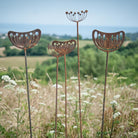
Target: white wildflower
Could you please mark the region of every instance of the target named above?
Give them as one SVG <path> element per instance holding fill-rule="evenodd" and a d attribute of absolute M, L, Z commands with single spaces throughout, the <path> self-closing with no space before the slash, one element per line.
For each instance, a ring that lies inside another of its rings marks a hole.
<path fill-rule="evenodd" d="M 92 104 L 87 101 L 83 101 L 83 103 L 88 104 Z"/>
<path fill-rule="evenodd" d="M 119 77 L 116 79 L 122 80 L 120 79 L 124 80 L 128 78 L 127 77 Z"/>
<path fill-rule="evenodd" d="M 57 114 L 57 117 L 63 117 L 63 115 L 61 114 Z"/>
<path fill-rule="evenodd" d="M 57 117 L 63 117 L 65 116 L 61 114 L 57 114 Z"/>
<path fill-rule="evenodd" d="M 77 86 L 75 86 L 76 90 L 78 90 L 80 88 Z"/>
<path fill-rule="evenodd" d="M 63 124 L 61 125 L 65 127 L 65 124 Z"/>
<path fill-rule="evenodd" d="M 14 89 L 15 86 L 10 84 L 8 84 L 4 86 L 4 88 L 9 89 Z"/>
<path fill-rule="evenodd" d="M 95 77 L 92 79 L 95 80 L 95 81 L 99 79 Z"/>
<path fill-rule="evenodd" d="M 79 78 L 77 77 L 73 76 L 69 78 L 72 80 L 77 80 Z"/>
<path fill-rule="evenodd" d="M 65 98 L 65 94 L 59 96 L 62 98 Z"/>
<path fill-rule="evenodd" d="M 58 83 L 57 87 L 59 88 L 63 88 L 61 84 L 60 86 Z M 52 87 L 56 88 L 56 84 L 55 83 Z"/>
<path fill-rule="evenodd" d="M 76 83 L 76 81 L 74 80 L 72 80 L 72 83 Z"/>
<path fill-rule="evenodd" d="M 102 96 L 102 94 L 101 93 L 97 93 L 97 96 Z"/>
<path fill-rule="evenodd" d="M 90 95 L 86 92 L 81 93 L 82 96 L 88 96 Z"/>
<path fill-rule="evenodd" d="M 12 79 L 7 75 L 4 75 L 0 78 L 6 82 L 8 82 Z"/>
<path fill-rule="evenodd" d="M 56 131 L 52 130 L 48 132 L 51 134 L 56 133 L 54 132 Z"/>
<path fill-rule="evenodd" d="M 123 129 L 125 127 L 122 125 L 119 127 Z"/>
<path fill-rule="evenodd" d="M 112 77 L 119 75 L 119 73 L 115 73 L 110 72 L 107 74 L 114 76 Z"/>
<path fill-rule="evenodd" d="M 18 91 L 16 92 L 23 93 L 25 94 L 26 93 L 26 89 L 22 88 L 17 87 L 19 88 L 15 89 Z"/>
<path fill-rule="evenodd" d="M 2 95 L 2 93 L 4 92 L 0 91 L 0 95 Z"/>
<path fill-rule="evenodd" d="M 116 112 L 113 116 L 114 119 L 121 115 L 121 113 L 120 112 Z"/>
<path fill-rule="evenodd" d="M 70 101 L 74 99 L 74 97 L 68 97 L 67 100 Z"/>
<path fill-rule="evenodd" d="M 138 108 L 133 108 L 134 111 L 138 111 Z"/>
<path fill-rule="evenodd" d="M 38 104 L 45 106 L 46 104 L 41 102 Z"/>
<path fill-rule="evenodd" d="M 136 86 L 136 83 L 132 83 L 131 85 L 130 83 L 130 87 Z"/>
<path fill-rule="evenodd" d="M 75 112 L 79 113 L 80 111 L 79 109 L 78 111 Z M 82 111 L 80 112 L 84 112 L 84 110 L 80 110 Z"/>
<path fill-rule="evenodd" d="M 90 92 L 91 93 L 95 93 L 95 90 L 91 89 Z"/>
<path fill-rule="evenodd" d="M 13 80 L 9 80 L 9 83 L 16 86 L 18 84 Z"/>
<path fill-rule="evenodd" d="M 40 86 L 34 81 L 30 81 L 30 84 L 32 87 L 38 89 L 36 88 L 40 88 Z"/>
<path fill-rule="evenodd" d="M 93 98 L 97 98 L 98 97 L 94 95 L 90 96 Z"/>
<path fill-rule="evenodd" d="M 73 126 L 74 129 L 78 127 L 77 126 Z"/>
<path fill-rule="evenodd" d="M 33 89 L 30 91 L 36 94 L 40 92 L 36 89 Z"/>
<path fill-rule="evenodd" d="M 38 111 L 35 107 L 31 106 L 31 111 L 36 112 L 37 114 Z"/>
<path fill-rule="evenodd" d="M 85 75 L 83 76 L 87 78 L 88 76 L 89 75 Z"/>
<path fill-rule="evenodd" d="M 114 99 L 116 99 L 120 98 L 120 95 L 116 95 L 115 94 Z"/>
<path fill-rule="evenodd" d="M 114 100 L 109 103 L 112 105 L 117 106 L 118 102 L 117 104 L 117 101 Z"/>

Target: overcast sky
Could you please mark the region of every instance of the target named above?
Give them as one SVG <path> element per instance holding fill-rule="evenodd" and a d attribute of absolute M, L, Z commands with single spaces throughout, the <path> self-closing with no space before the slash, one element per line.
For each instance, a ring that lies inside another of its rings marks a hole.
<path fill-rule="evenodd" d="M 81 25 L 92 25 L 113 26 L 126 26 L 138 27 L 138 0 L 0 0 L 0 23 L 14 23 L 21 24 L 19 23 L 32 24 L 44 24 L 67 25 L 71 22 L 66 18 L 65 12 L 68 11 L 75 11 L 88 10 L 88 15 L 85 21 L 82 22 Z"/>

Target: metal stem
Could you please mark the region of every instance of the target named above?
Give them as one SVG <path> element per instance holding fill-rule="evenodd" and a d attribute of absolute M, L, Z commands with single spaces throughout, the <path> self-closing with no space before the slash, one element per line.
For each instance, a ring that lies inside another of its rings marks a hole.
<path fill-rule="evenodd" d="M 64 53 L 64 57 L 65 71 L 65 138 L 67 138 L 67 78 L 66 65 L 66 55 Z"/>
<path fill-rule="evenodd" d="M 113 106 L 113 110 L 112 121 L 112 125 L 111 129 L 110 138 L 112 138 L 112 134 L 114 126 L 114 119 L 113 114 L 114 116 L 115 110 Z"/>
<path fill-rule="evenodd" d="M 57 102 L 58 88 L 58 58 L 57 56 L 57 61 L 56 74 L 56 97 L 55 110 L 55 138 L 57 137 Z"/>
<path fill-rule="evenodd" d="M 81 98 L 80 85 L 80 65 L 79 52 L 79 22 L 77 22 L 77 46 L 78 60 L 78 81 L 79 95 L 79 111 L 80 125 L 80 138 L 82 138 L 82 127 L 81 114 Z"/>
<path fill-rule="evenodd" d="M 27 95 L 28 105 L 29 117 L 30 131 L 30 138 L 32 138 L 32 131 L 31 118 L 30 105 L 29 91 L 28 77 L 27 63 L 27 60 L 26 49 L 24 49 L 25 57 L 25 64 L 26 72 L 26 76 L 27 90 Z"/>
<path fill-rule="evenodd" d="M 103 133 L 104 121 L 104 117 L 105 105 L 105 101 L 106 89 L 106 85 L 107 77 L 108 63 L 108 51 L 107 53 L 106 59 L 106 63 L 105 76 L 105 80 L 104 91 L 103 104 L 103 109 L 102 120 L 101 133 L 101 138 L 103 138 Z"/>

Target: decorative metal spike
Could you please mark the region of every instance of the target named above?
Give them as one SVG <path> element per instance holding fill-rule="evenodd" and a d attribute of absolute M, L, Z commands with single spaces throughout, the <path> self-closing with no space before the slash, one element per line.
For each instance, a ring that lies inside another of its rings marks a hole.
<path fill-rule="evenodd" d="M 106 89 L 107 76 L 108 66 L 108 56 L 109 52 L 115 51 L 116 50 L 120 48 L 124 41 L 125 37 L 125 33 L 122 31 L 121 31 L 114 33 L 107 33 L 96 30 L 94 30 L 92 34 L 92 38 L 94 42 L 94 43 L 98 49 L 103 50 L 101 51 L 107 52 L 106 61 L 105 77 L 104 91 L 103 102 L 103 109 L 102 118 L 101 133 L 101 138 L 103 138 L 103 134 L 104 120 L 105 103 Z M 121 39 L 120 37 L 121 35 Z"/>
<path fill-rule="evenodd" d="M 21 49 L 24 49 L 25 57 L 25 62 L 26 76 L 27 92 L 28 107 L 29 117 L 30 133 L 30 138 L 32 138 L 32 129 L 31 118 L 30 103 L 29 89 L 28 78 L 27 62 L 27 57 L 26 50 L 33 47 L 37 44 L 39 40 L 41 35 L 41 31 L 38 29 L 28 32 L 19 32 L 9 31 L 8 34 L 9 39 L 13 45 Z"/>
<path fill-rule="evenodd" d="M 57 138 L 57 107 L 58 103 L 57 100 L 58 102 L 57 96 L 58 98 L 58 65 L 59 57 L 63 56 L 63 54 L 60 54 L 55 51 L 55 46 L 51 45 L 48 45 L 48 50 L 49 54 L 57 58 L 56 72 L 56 95 L 55 108 L 55 138 Z"/>
<path fill-rule="evenodd" d="M 73 12 L 75 13 L 71 12 L 69 13 L 71 14 L 66 14 L 66 15 L 69 20 L 77 23 L 77 46 L 78 60 L 78 80 L 79 94 L 79 111 L 80 125 L 80 137 L 82 138 L 83 137 L 82 134 L 82 128 L 81 113 L 81 99 L 80 84 L 80 66 L 79 51 L 79 22 L 84 20 L 87 16 L 87 14 L 88 10 L 84 10 L 86 11 L 81 11 L 81 15 L 79 12 Z"/>
<path fill-rule="evenodd" d="M 68 54 L 74 50 L 76 46 L 76 41 L 74 40 L 70 40 L 68 41 L 54 41 L 52 42 L 52 46 L 50 46 L 48 47 L 55 50 L 55 52 L 56 52 L 60 55 L 64 55 L 64 59 L 65 71 L 65 138 L 67 138 L 68 134 L 67 133 L 67 78 L 66 63 L 66 54 Z M 57 125 L 57 121 L 55 118 L 56 123 Z M 57 111 L 57 106 L 56 109 Z M 55 54 L 54 55 L 55 57 Z"/>

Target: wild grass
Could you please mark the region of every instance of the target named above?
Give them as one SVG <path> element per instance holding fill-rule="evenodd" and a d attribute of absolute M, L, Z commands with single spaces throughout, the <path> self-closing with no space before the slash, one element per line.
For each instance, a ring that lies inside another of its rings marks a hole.
<path fill-rule="evenodd" d="M 104 138 L 109 138 L 111 132 L 111 128 L 113 119 L 113 112 L 112 107 L 115 102 L 115 113 L 119 112 L 121 114 L 114 117 L 114 125 L 112 135 L 113 138 L 136 138 L 138 135 L 137 129 L 138 123 L 138 119 L 137 114 L 138 110 L 137 91 L 134 83 L 128 86 L 122 83 L 118 84 L 114 73 L 110 73 L 108 77 L 106 99 L 105 117 L 104 132 Z M 28 115 L 27 100 L 26 89 L 25 85 L 20 85 L 5 87 L 8 85 L 2 81 L 0 91 L 0 135 L 4 138 L 9 136 L 14 138 L 18 137 L 20 138 L 25 137 L 29 138 L 29 128 Z M 37 85 L 30 85 L 30 91 L 31 109 L 33 137 L 36 138 L 52 138 L 54 134 L 55 103 L 55 88 L 52 82 L 50 82 L 45 86 L 41 86 L 36 81 Z M 83 138 L 96 138 L 100 137 L 100 133 L 102 113 L 103 87 L 104 88 L 103 84 L 98 84 L 97 79 L 86 75 L 84 80 L 81 83 L 82 110 L 82 120 Z M 79 119 L 78 96 L 78 84 L 77 79 L 69 78 L 67 82 L 67 86 L 68 112 L 68 138 L 79 138 Z M 64 87 L 64 82 L 58 82 L 62 87 L 58 89 L 58 138 L 64 138 L 64 106 L 65 102 Z"/>

